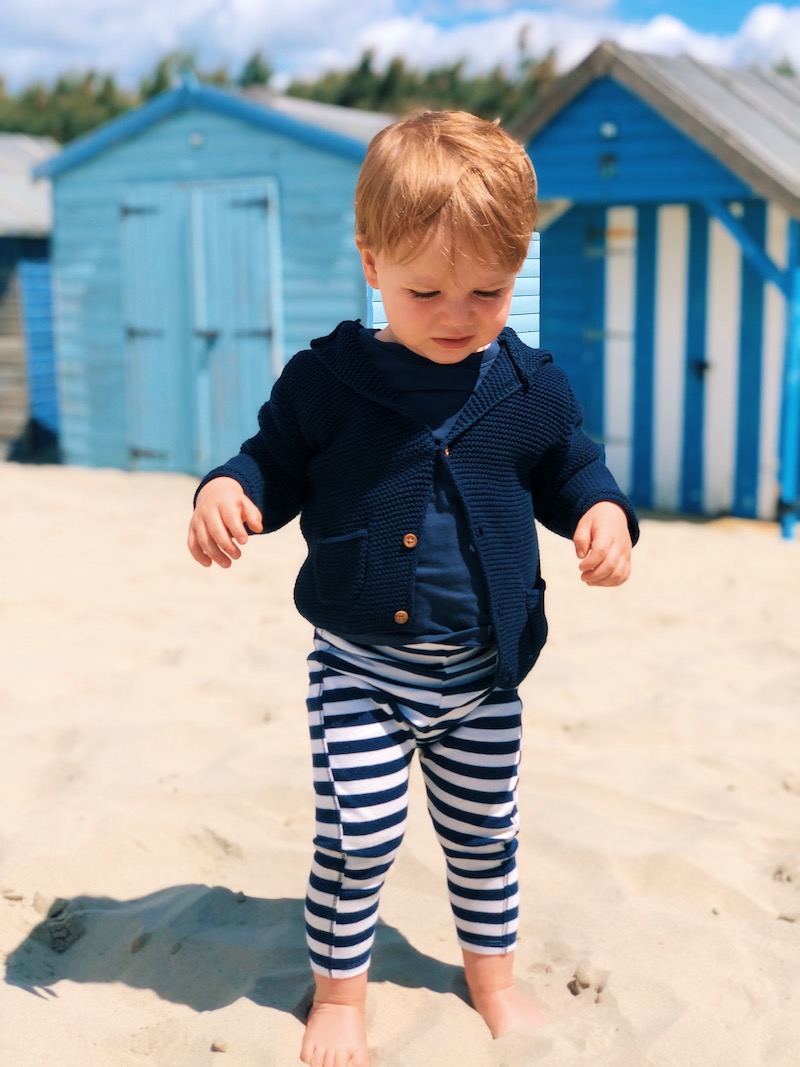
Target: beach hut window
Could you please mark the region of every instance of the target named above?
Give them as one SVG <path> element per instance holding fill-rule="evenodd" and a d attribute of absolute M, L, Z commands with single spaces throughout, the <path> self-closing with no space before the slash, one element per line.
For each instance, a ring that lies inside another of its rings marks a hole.
<path fill-rule="evenodd" d="M 604 121 L 600 123 L 598 132 L 601 139 L 606 141 L 616 139 L 619 134 L 618 127 L 616 123 L 612 121 Z"/>
<path fill-rule="evenodd" d="M 612 177 L 617 173 L 617 155 L 614 153 L 601 153 L 598 158 L 599 170 L 601 176 L 605 178 Z"/>

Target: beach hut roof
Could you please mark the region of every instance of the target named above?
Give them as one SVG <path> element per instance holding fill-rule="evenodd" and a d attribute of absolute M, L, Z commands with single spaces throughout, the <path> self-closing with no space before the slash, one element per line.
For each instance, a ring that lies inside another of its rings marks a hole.
<path fill-rule="evenodd" d="M 273 110 L 303 123 L 323 129 L 366 144 L 383 128 L 395 120 L 389 114 L 333 105 L 286 95 L 277 94 L 262 88 L 250 88 L 241 91 L 242 97 L 265 108 Z"/>
<path fill-rule="evenodd" d="M 37 177 L 54 177 L 86 162 L 116 145 L 140 134 L 154 124 L 172 115 L 191 108 L 203 109 L 230 117 L 264 130 L 291 138 L 320 149 L 359 162 L 363 159 L 366 145 L 374 134 L 394 121 L 394 116 L 302 100 L 258 90 L 233 91 L 199 83 L 195 79 L 186 77 L 180 86 L 162 93 L 142 105 L 69 144 L 60 154 L 36 167 L 34 172 Z"/>
<path fill-rule="evenodd" d="M 31 177 L 31 169 L 55 155 L 59 149 L 58 143 L 50 138 L 34 137 L 22 134 L 4 134 L 0 135 L 0 236 L 43 237 L 50 233 L 52 222 L 51 196 L 48 183 L 35 183 Z"/>
<path fill-rule="evenodd" d="M 590 84 L 602 78 L 611 78 L 639 97 L 743 180 L 762 198 L 780 203 L 792 216 L 800 217 L 800 78 L 755 68 L 721 68 L 684 55 L 670 57 L 629 51 L 614 43 L 602 42 L 585 60 L 560 79 L 508 128 L 513 135 L 526 144 Z"/>

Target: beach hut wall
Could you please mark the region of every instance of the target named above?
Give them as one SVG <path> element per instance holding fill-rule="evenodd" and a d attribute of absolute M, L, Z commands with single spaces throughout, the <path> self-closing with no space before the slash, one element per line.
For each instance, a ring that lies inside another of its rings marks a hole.
<path fill-rule="evenodd" d="M 685 57 L 649 56 L 604 43 L 510 127 L 526 145 L 538 172 L 542 201 L 543 343 L 566 368 L 584 405 L 588 430 L 605 444 L 610 467 L 639 506 L 671 512 L 780 519 L 785 535 L 794 533 L 798 511 L 800 372 L 800 247 L 795 236 L 800 216 L 800 81 L 768 72 L 722 70 Z"/>

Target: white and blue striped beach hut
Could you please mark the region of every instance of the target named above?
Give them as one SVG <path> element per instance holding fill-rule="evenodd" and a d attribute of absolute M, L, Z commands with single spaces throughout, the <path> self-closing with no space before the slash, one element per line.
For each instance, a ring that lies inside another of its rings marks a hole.
<path fill-rule="evenodd" d="M 785 536 L 792 536 L 798 518 L 800 447 L 800 80 L 768 71 L 719 69 L 688 58 L 638 54 L 604 42 L 581 64 L 553 85 L 510 129 L 526 145 L 538 172 L 542 202 L 542 342 L 566 367 L 585 407 L 587 429 L 605 444 L 610 467 L 640 507 L 675 512 L 780 519 Z"/>
<path fill-rule="evenodd" d="M 67 464 L 203 472 L 235 451 L 253 426 L 254 415 L 288 356 L 342 319 L 368 316 L 362 270 L 353 239 L 355 183 L 368 141 L 393 118 L 258 91 L 239 93 L 187 81 L 75 142 L 35 172 L 52 180 L 54 213 L 53 244 L 54 320 L 62 454 Z"/>

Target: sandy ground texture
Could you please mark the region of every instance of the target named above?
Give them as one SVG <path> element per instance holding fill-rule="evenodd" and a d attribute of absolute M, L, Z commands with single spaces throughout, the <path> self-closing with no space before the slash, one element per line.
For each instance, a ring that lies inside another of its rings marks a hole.
<path fill-rule="evenodd" d="M 190 477 L 0 465 L 0 950 L 0 1063 L 5 1067 L 281 1067 L 297 1064 L 309 981 L 301 919 L 313 818 L 304 706 L 310 628 L 291 606 L 291 588 L 304 549 L 296 526 L 252 542 L 233 570 L 205 572 L 185 552 L 185 532 L 195 480 Z M 572 546 L 544 532 L 541 540 L 552 640 L 522 691 L 526 709 L 519 858 L 523 899 L 518 974 L 546 1006 L 551 1020 L 538 1031 L 492 1041 L 465 999 L 439 852 L 416 771 L 407 841 L 386 885 L 368 1008 L 373 1067 L 583 1067 L 794 1067 L 800 1060 L 800 544 L 781 541 L 774 526 L 728 521 L 697 523 L 646 520 L 630 583 L 620 590 L 589 590 L 579 582 Z"/>

